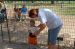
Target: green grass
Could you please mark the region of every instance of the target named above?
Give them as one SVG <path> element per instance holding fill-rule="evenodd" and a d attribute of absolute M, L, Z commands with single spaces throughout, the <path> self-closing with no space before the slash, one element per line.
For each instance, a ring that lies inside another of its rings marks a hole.
<path fill-rule="evenodd" d="M 71 3 L 69 4 L 63 4 L 64 6 L 68 6 L 72 7 L 75 6 L 75 3 Z"/>
<path fill-rule="evenodd" d="M 75 15 L 75 3 L 73 4 L 74 3 L 70 4 L 66 4 L 64 5 L 63 14 L 68 15 Z"/>
<path fill-rule="evenodd" d="M 70 7 L 69 9 L 69 6 L 66 10 L 65 8 L 64 11 L 63 11 L 65 15 L 75 15 L 75 7 Z"/>
<path fill-rule="evenodd" d="M 63 14 L 63 15 L 75 15 L 75 1 L 70 2 L 70 4 L 65 2 L 64 1 L 63 8 L 61 8 L 61 4 L 55 4 L 55 5 L 52 5 L 49 2 L 48 3 L 46 2 L 46 5 L 45 2 L 44 3 L 34 2 L 34 4 L 32 4 L 36 6 L 38 5 L 38 6 L 47 6 L 47 5 L 50 6 L 50 8 L 52 8 L 54 11 L 56 11 L 58 14 Z M 26 6 L 31 6 L 31 2 L 28 1 L 26 2 Z M 20 2 L 18 4 L 19 7 L 22 7 L 22 2 Z M 8 5 L 12 5 L 12 3 L 7 3 Z M 39 5 L 40 4 L 40 5 Z M 52 6 L 52 7 L 51 7 Z"/>
<path fill-rule="evenodd" d="M 75 3 L 71 3 L 69 4 L 63 4 L 63 7 L 61 9 L 61 4 L 58 4 L 53 6 L 53 10 L 57 12 L 58 14 L 65 15 L 75 15 Z"/>

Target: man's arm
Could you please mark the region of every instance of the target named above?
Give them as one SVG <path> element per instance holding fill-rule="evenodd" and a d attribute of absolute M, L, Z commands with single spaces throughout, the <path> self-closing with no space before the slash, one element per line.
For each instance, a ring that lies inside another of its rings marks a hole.
<path fill-rule="evenodd" d="M 34 34 L 36 35 L 40 34 L 41 30 L 42 32 L 44 28 L 45 30 L 46 24 L 39 24 L 41 25 L 36 26 L 40 28 L 39 31 L 38 31 Z"/>
<path fill-rule="evenodd" d="M 39 30 L 40 33 L 44 28 L 45 30 L 46 25 L 47 24 L 41 24 L 37 27 L 41 28 Z"/>

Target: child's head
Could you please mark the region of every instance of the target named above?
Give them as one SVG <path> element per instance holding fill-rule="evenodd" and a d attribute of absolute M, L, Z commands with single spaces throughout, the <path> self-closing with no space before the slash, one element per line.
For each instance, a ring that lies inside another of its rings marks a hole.
<path fill-rule="evenodd" d="M 30 26 L 35 26 L 35 20 L 30 20 Z"/>
<path fill-rule="evenodd" d="M 22 5 L 22 7 L 25 7 L 26 6 L 26 2 L 23 2 Z"/>

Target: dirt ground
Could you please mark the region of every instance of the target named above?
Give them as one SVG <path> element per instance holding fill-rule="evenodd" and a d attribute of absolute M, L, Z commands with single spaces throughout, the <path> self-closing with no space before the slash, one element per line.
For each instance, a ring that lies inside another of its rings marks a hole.
<path fill-rule="evenodd" d="M 60 45 L 62 45 L 65 44 L 66 46 L 73 46 L 74 45 L 73 43 L 74 43 L 75 40 L 75 22 L 74 19 L 75 19 L 75 16 L 58 15 L 62 18 L 62 21 L 63 21 L 63 26 L 59 34 L 59 36 L 63 37 L 64 40 L 63 40 L 63 42 L 60 43 Z M 13 20 L 9 20 L 9 31 L 10 31 L 10 38 L 11 38 L 11 41 L 17 42 L 20 43 L 21 42 L 27 43 L 27 37 L 28 37 L 28 33 L 27 30 L 28 28 L 27 28 L 29 24 L 29 20 L 28 19 L 26 21 L 20 21 L 20 22 L 17 22 Z M 46 45 L 47 44 L 47 36 L 48 36 L 48 33 L 47 33 L 47 28 L 38 36 L 38 44 L 45 44 Z M 8 31 L 7 31 L 7 25 L 6 25 L 6 22 L 1 25 L 3 26 L 3 34 L 4 34 L 4 37 L 3 37 L 5 41 L 8 41 Z M 0 47 L 3 47 L 4 48 L 3 46 L 6 45 L 7 46 L 10 45 L 9 47 L 12 46 L 12 47 L 14 46 L 15 48 L 13 48 L 14 49 L 16 48 L 16 49 L 22 49 L 23 47 L 26 48 L 25 45 L 18 45 L 15 47 L 15 45 L 11 44 L 11 45 L 10 44 L 4 44 L 2 42 L 0 42 L 1 44 L 0 44 Z M 11 19 L 14 18 L 13 15 L 14 12 L 12 12 L 13 10 L 12 7 L 10 9 L 7 9 L 8 11 L 7 13 L 8 13 L 8 19 Z M 0 40 L 3 40 L 1 39 L 2 36 L 1 36 L 1 32 L 0 32 Z M 38 8 L 38 6 L 33 8 Z M 22 48 L 19 48 L 19 46 L 21 46 Z M 38 24 L 39 22 L 38 21 L 36 22 Z M 12 49 L 12 48 L 8 48 L 8 49 Z M 16 48 L 17 46 L 18 48 Z M 46 7 L 49 8 L 49 7 Z M 40 7 L 39 7 L 40 8 Z M 27 22 L 26 21 L 27 21 Z"/>

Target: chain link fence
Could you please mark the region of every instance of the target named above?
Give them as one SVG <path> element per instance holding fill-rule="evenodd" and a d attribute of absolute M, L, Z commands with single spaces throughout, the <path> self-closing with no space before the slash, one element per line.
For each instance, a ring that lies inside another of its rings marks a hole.
<path fill-rule="evenodd" d="M 73 49 L 73 48 L 75 45 L 74 46 L 75 36 L 75 20 L 74 22 L 75 16 L 75 1 L 69 1 L 71 2 L 67 1 L 55 1 L 54 5 L 53 3 L 52 5 L 50 1 L 32 1 L 34 2 L 30 1 L 26 1 L 26 6 L 28 10 L 32 9 L 33 8 L 47 8 L 52 10 L 61 17 L 61 18 L 63 22 L 64 23 L 62 28 L 60 32 L 58 37 L 62 37 L 63 38 L 62 42 L 59 38 L 57 41 L 57 45 L 60 44 L 58 45 L 64 47 L 61 49 Z M 5 0 L 5 4 L 7 11 L 8 24 L 8 28 L 7 26 L 7 22 L 5 21 L 4 23 L 0 24 L 1 26 L 0 25 L 1 29 L 0 32 L 1 30 L 0 35 L 0 40 L 7 41 L 9 41 L 9 38 L 11 42 L 15 42 L 18 43 L 16 42 L 21 43 L 19 42 L 23 43 L 27 43 L 28 33 L 28 31 L 27 31 L 29 27 L 28 28 L 29 24 L 29 20 L 28 16 L 27 19 L 23 21 L 16 21 L 15 17 L 14 16 L 14 12 L 13 8 L 14 10 L 14 5 L 15 1 L 8 1 L 10 2 L 6 1 Z M 47 32 L 47 28 L 44 28 L 46 29 L 42 32 L 40 34 L 38 37 L 38 44 L 45 45 L 47 45 L 47 39 L 48 33 Z M 16 1 L 18 6 L 19 6 L 20 9 L 22 6 L 22 1 Z M 37 25 L 41 22 L 38 21 L 36 21 L 36 25 Z M 11 34 L 8 34 L 8 30 L 9 32 Z"/>

